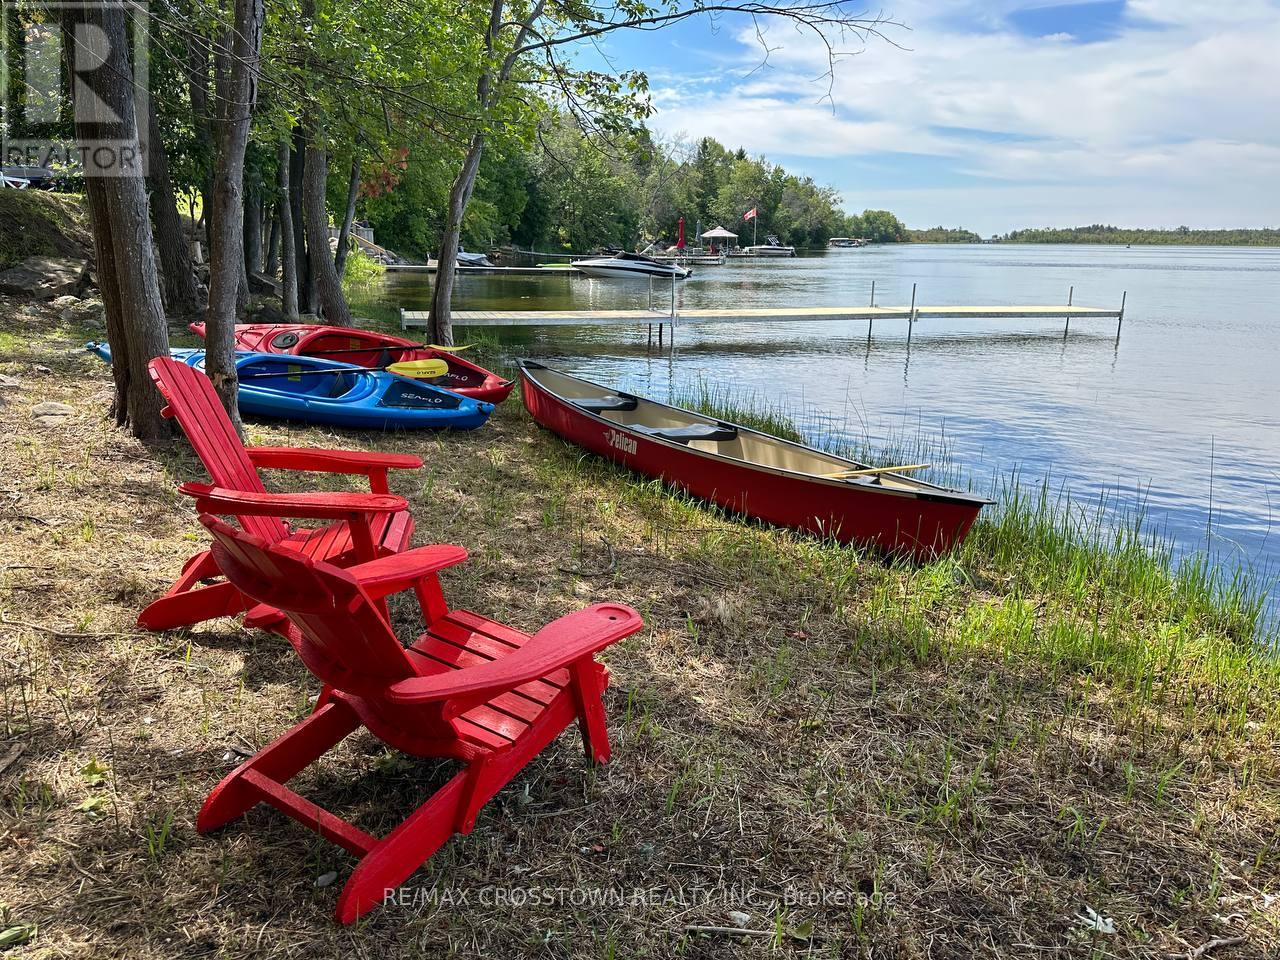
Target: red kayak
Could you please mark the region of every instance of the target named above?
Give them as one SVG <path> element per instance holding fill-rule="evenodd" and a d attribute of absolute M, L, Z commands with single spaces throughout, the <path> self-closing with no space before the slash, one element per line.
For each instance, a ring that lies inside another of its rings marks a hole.
<path fill-rule="evenodd" d="M 418 345 L 407 339 L 363 329 L 313 324 L 242 324 L 235 327 L 236 350 L 297 355 L 339 361 L 366 367 L 384 367 L 392 363 L 415 360 L 438 359 L 448 363 L 448 372 L 430 382 L 464 396 L 495 404 L 504 401 L 513 389 L 514 381 L 507 380 L 451 352 Z M 203 323 L 191 323 L 189 329 L 203 338 L 206 330 Z"/>
<path fill-rule="evenodd" d="M 904 468 L 873 468 L 819 450 L 686 410 L 616 391 L 525 360 L 520 365 L 524 405 L 537 422 L 568 441 L 739 514 L 836 539 L 844 543 L 855 542 L 923 560 L 952 548 L 962 540 L 989 499 L 910 478 Z"/>

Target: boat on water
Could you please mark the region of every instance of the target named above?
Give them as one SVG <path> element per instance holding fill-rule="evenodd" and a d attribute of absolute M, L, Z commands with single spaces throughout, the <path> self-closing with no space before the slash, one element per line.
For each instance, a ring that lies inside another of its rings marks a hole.
<path fill-rule="evenodd" d="M 831 237 L 828 242 L 828 246 L 832 248 L 859 248 L 867 245 L 867 240 L 860 238 L 838 237 Z"/>
<path fill-rule="evenodd" d="M 589 277 L 614 279 L 621 278 L 642 278 L 685 279 L 692 275 L 692 270 L 675 263 L 663 263 L 643 254 L 621 251 L 604 256 L 574 261 L 570 264 Z"/>
<path fill-rule="evenodd" d="M 363 329 L 315 324 L 240 324 L 235 327 L 235 349 L 250 352 L 273 353 L 329 359 L 364 367 L 384 367 L 395 362 L 437 359 L 448 364 L 447 373 L 431 381 L 435 385 L 473 399 L 496 404 L 506 399 L 514 386 L 514 381 L 506 379 L 450 351 L 438 350 L 401 337 Z M 201 337 L 205 337 L 205 324 L 191 323 L 189 329 Z"/>
<path fill-rule="evenodd" d="M 478 401 L 423 382 L 382 371 L 370 371 L 338 361 L 273 353 L 237 352 L 236 367 L 239 380 L 239 406 L 242 413 L 340 426 L 379 429 L 474 429 L 484 424 L 494 408 L 490 403 Z M 170 351 L 174 359 L 204 372 L 205 350 L 176 348 Z M 106 343 L 92 342 L 85 347 L 110 364 L 111 350 Z"/>
<path fill-rule="evenodd" d="M 752 257 L 773 257 L 780 258 L 796 256 L 795 246 L 782 245 L 775 235 L 768 235 L 766 244 L 754 244 L 741 248 L 741 255 Z"/>
<path fill-rule="evenodd" d="M 494 265 L 484 253 L 472 252 L 467 252 L 460 248 L 459 249 L 456 256 L 456 262 L 459 266 L 478 267 L 493 267 Z"/>
<path fill-rule="evenodd" d="M 538 423 L 567 440 L 640 473 L 736 512 L 764 521 L 920 559 L 947 551 L 962 540 L 989 499 L 914 479 L 900 468 L 875 468 L 755 430 L 612 389 L 527 360 L 520 363 L 523 403 Z"/>

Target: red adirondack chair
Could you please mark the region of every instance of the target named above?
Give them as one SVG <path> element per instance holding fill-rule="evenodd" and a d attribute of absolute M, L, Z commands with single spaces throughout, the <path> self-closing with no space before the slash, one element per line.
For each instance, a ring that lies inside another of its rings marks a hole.
<path fill-rule="evenodd" d="M 602 697 L 609 675 L 593 654 L 643 627 L 641 617 L 626 605 L 598 604 L 559 619 L 530 636 L 469 611 L 448 609 L 436 572 L 466 557 L 462 547 L 428 546 L 342 569 L 269 542 L 202 513 L 218 507 L 217 498 L 198 498 L 202 523 L 213 533 L 215 561 L 240 591 L 287 613 L 291 626 L 286 635 L 307 667 L 325 685 L 314 712 L 222 780 L 207 799 L 196 821 L 201 834 L 220 827 L 263 801 L 360 858 L 338 899 L 337 918 L 347 924 L 379 904 L 456 832 L 469 833 L 482 806 L 576 718 L 591 761 L 608 761 L 609 747 Z M 415 756 L 451 758 L 463 763 L 460 771 L 389 834 L 378 839 L 291 791 L 285 783 L 362 725 L 388 745 Z M 412 588 L 428 628 L 408 649 L 398 641 L 376 603 L 382 598 Z"/>
<path fill-rule="evenodd" d="M 404 499 L 389 493 L 388 469 L 418 469 L 422 459 L 410 455 L 299 448 L 244 447 L 207 376 L 170 358 L 155 358 L 148 364 L 151 377 L 168 403 L 163 415 L 177 420 L 212 479 L 212 484 L 183 483 L 178 489 L 191 496 L 217 493 L 223 510 L 236 516 L 241 527 L 270 543 L 284 543 L 297 552 L 343 566 L 402 551 L 409 542 L 414 524 Z M 283 618 L 268 606 L 249 610 L 252 604 L 222 576 L 208 549 L 189 558 L 173 587 L 143 610 L 137 624 L 149 630 L 166 630 L 248 610 L 246 625 L 267 626 Z M 256 468 L 270 468 L 368 476 L 371 494 L 327 493 L 285 494 L 267 493 Z M 331 521 L 318 529 L 290 529 L 284 518 Z"/>

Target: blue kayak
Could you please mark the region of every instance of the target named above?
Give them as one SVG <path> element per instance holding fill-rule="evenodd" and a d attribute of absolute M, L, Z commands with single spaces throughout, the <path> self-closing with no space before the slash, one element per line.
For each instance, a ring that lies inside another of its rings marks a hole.
<path fill-rule="evenodd" d="M 392 428 L 468 430 L 483 426 L 495 406 L 420 381 L 327 359 L 279 354 L 237 352 L 236 364 L 239 381 L 239 405 L 241 413 L 342 426 L 383 429 Z M 173 348 L 173 358 L 203 372 L 205 351 L 201 349 Z M 85 347 L 108 363 L 112 357 L 107 343 L 91 342 Z M 256 380 L 262 374 L 289 374 Z"/>

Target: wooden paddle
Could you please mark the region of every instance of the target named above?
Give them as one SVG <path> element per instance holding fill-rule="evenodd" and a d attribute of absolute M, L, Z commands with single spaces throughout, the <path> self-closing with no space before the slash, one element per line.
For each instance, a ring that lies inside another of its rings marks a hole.
<path fill-rule="evenodd" d="M 864 476 L 911 471 L 923 469 L 933 466 L 929 463 L 871 468 L 865 468 L 843 471 L 837 473 L 820 475 L 825 478 L 834 479 L 841 479 Z"/>
<path fill-rule="evenodd" d="M 252 380 L 272 378 L 297 377 L 305 375 L 328 375 L 349 373 L 386 371 L 398 375 L 416 379 L 432 379 L 448 373 L 448 365 L 444 360 L 435 359 L 397 362 L 381 368 L 349 367 L 317 368 L 259 374 L 251 374 L 238 378 L 242 380 Z"/>
<path fill-rule="evenodd" d="M 429 349 L 438 351 L 454 353 L 471 349 L 473 345 L 451 346 L 420 343 L 416 344 L 392 345 L 382 345 L 372 344 L 368 346 L 326 350 L 309 351 L 306 355 L 315 356 L 324 355 L 379 351 L 383 350 L 399 352 L 412 349 Z"/>

